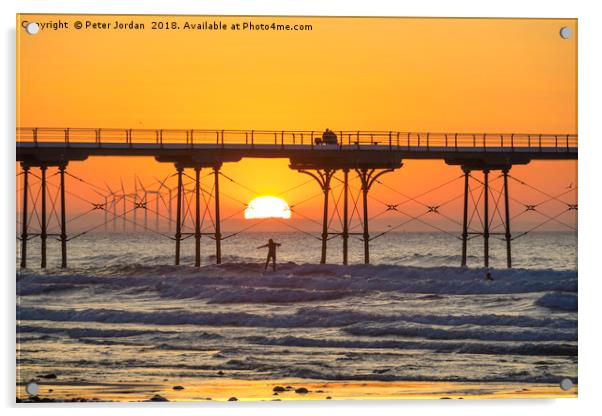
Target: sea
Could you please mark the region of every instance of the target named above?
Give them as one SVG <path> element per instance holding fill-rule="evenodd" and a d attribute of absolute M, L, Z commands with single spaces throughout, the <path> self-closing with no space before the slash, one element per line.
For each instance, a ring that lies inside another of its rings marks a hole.
<path fill-rule="evenodd" d="M 68 269 L 60 269 L 60 243 L 49 238 L 48 269 L 39 269 L 39 240 L 30 240 L 27 270 L 17 270 L 17 383 L 52 374 L 61 382 L 138 383 L 185 378 L 225 378 L 263 380 L 290 378 L 329 380 L 380 380 L 555 383 L 567 377 L 577 384 L 577 312 L 578 308 L 577 241 L 576 233 L 534 232 L 513 241 L 513 269 L 506 269 L 505 241 L 492 237 L 490 269 L 483 268 L 483 238 L 469 240 L 468 267 L 460 267 L 461 240 L 444 233 L 389 233 L 371 243 L 371 265 L 364 264 L 362 240 L 350 239 L 349 266 L 342 266 L 342 246 L 339 237 L 329 241 L 327 264 L 320 265 L 320 240 L 304 233 L 254 233 L 236 235 L 222 241 L 222 264 L 215 265 L 215 240 L 202 236 L 202 266 L 194 267 L 194 238 L 183 240 L 181 266 L 174 266 L 174 242 L 160 235 L 139 233 L 96 233 L 83 235 L 68 243 Z M 264 270 L 266 248 L 258 249 L 270 237 L 279 243 L 277 271 Z M 494 280 L 484 279 L 488 270 Z"/>

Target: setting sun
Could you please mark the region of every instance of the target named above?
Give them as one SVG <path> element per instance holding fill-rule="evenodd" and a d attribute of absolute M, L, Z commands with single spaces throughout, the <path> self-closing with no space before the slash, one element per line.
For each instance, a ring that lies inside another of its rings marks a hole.
<path fill-rule="evenodd" d="M 291 217 L 291 211 L 287 202 L 280 198 L 271 196 L 264 196 L 255 198 L 250 202 L 245 210 L 244 215 L 245 219 L 281 218 L 288 219 Z"/>

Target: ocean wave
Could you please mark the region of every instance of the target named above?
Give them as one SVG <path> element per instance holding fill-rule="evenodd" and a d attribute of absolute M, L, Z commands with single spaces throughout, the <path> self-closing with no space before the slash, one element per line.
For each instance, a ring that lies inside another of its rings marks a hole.
<path fill-rule="evenodd" d="M 433 350 L 440 353 L 444 353 L 508 355 L 557 356 L 577 356 L 577 345 L 571 344 L 527 343 L 501 343 L 439 342 L 424 342 L 389 340 L 369 341 L 337 339 L 313 339 L 293 336 L 275 337 L 254 336 L 245 338 L 249 342 L 261 345 L 273 345 L 295 347 L 328 348 L 336 348 L 355 349 L 359 348 L 372 349 Z"/>
<path fill-rule="evenodd" d="M 440 340 L 469 340 L 498 341 L 577 341 L 577 329 L 561 331 L 557 329 L 552 330 L 545 328 L 520 328 L 522 329 L 503 327 L 494 329 L 486 327 L 475 328 L 437 327 L 411 325 L 379 326 L 368 326 L 363 324 L 350 326 L 343 329 L 346 333 L 353 335 L 374 337 L 393 336 L 413 338 L 422 338 Z"/>
<path fill-rule="evenodd" d="M 371 292 L 421 293 L 434 295 L 451 294 L 503 294 L 559 291 L 577 293 L 577 272 L 563 271 L 514 269 L 493 271 L 494 281 L 484 280 L 484 270 L 446 267 L 427 268 L 379 265 L 357 265 L 349 266 L 284 263 L 276 272 L 262 273 L 261 266 L 255 263 L 230 263 L 203 267 L 149 266 L 134 264 L 108 267 L 102 274 L 24 274 L 17 279 L 17 293 L 22 296 L 41 294 L 56 290 L 83 288 L 91 286 L 101 286 L 112 292 L 138 287 L 166 298 L 205 297 L 209 287 L 227 289 L 233 295 L 219 294 L 212 302 L 225 303 L 253 301 L 248 292 L 255 290 L 258 296 L 266 295 L 270 302 L 279 302 L 278 293 L 267 293 L 259 290 L 289 289 L 309 292 L 322 291 L 339 291 L 347 296 Z M 303 292 L 281 292 L 284 297 L 288 296 L 291 302 L 303 301 Z M 317 300 L 329 299 L 337 296 L 332 293 L 311 294 Z"/>
<path fill-rule="evenodd" d="M 540 318 L 511 315 L 459 315 L 407 314 L 379 314 L 323 308 L 301 308 L 294 313 L 286 314 L 262 315 L 243 312 L 192 312 L 185 310 L 138 311 L 107 309 L 64 310 L 17 306 L 17 320 L 39 320 L 71 322 L 131 323 L 162 325 L 188 325 L 256 327 L 278 328 L 315 327 L 320 328 L 343 327 L 359 323 L 391 323 L 406 322 L 430 325 L 458 326 L 463 325 L 528 327 L 557 329 L 573 329 L 577 327 L 577 321 L 573 319 L 559 318 Z"/>
<path fill-rule="evenodd" d="M 564 311 L 578 311 L 578 298 L 576 294 L 570 293 L 547 293 L 536 301 L 537 305 L 545 307 L 552 309 L 556 309 Z"/>
<path fill-rule="evenodd" d="M 18 333 L 31 333 L 54 334 L 65 334 L 71 338 L 115 338 L 130 337 L 150 334 L 154 334 L 160 332 L 164 334 L 174 333 L 170 331 L 128 329 L 104 329 L 82 328 L 69 328 L 51 327 L 24 325 L 18 325 L 16 329 Z"/>

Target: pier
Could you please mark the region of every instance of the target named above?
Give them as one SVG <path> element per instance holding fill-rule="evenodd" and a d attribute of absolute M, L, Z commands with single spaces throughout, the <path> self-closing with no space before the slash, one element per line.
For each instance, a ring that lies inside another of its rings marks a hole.
<path fill-rule="evenodd" d="M 289 160 L 289 167 L 310 178 L 319 187 L 323 201 L 320 263 L 325 263 L 328 243 L 331 238 L 343 238 L 342 264 L 348 264 L 348 244 L 350 236 L 358 236 L 363 242 L 365 264 L 370 263 L 370 242 L 384 234 L 370 235 L 368 201 L 370 189 L 382 185 L 382 177 L 403 167 L 404 160 L 435 160 L 457 167 L 463 184 L 463 208 L 461 226 L 461 266 L 467 266 L 467 244 L 475 236 L 483 238 L 483 266 L 489 267 L 489 239 L 497 234 L 506 241 L 506 267 L 512 267 L 512 236 L 509 179 L 514 179 L 510 173 L 513 166 L 526 165 L 535 160 L 578 160 L 577 134 L 457 133 L 377 131 L 336 131 L 337 144 L 321 144 L 322 131 L 155 129 L 63 128 L 19 127 L 16 133 L 16 158 L 22 169 L 22 207 L 20 228 L 21 268 L 27 267 L 27 241 L 39 237 L 41 242 L 41 268 L 47 265 L 46 244 L 49 236 L 58 237 L 61 245 L 61 267 L 67 267 L 67 242 L 75 237 L 68 238 L 66 188 L 65 177 L 69 175 L 68 166 L 71 161 L 84 161 L 91 157 L 113 156 L 128 157 L 152 157 L 159 163 L 172 163 L 177 181 L 175 190 L 176 218 L 172 219 L 172 189 L 163 183 L 156 189 L 148 190 L 140 183 L 133 192 L 107 190 L 99 201 L 93 202 L 91 210 L 103 210 L 105 215 L 104 228 L 112 221 L 114 229 L 118 219 L 122 219 L 125 231 L 128 212 L 134 215 L 133 225 L 149 230 L 148 217 L 151 202 L 155 202 L 156 226 L 158 230 L 160 197 L 169 198 L 168 217 L 170 227 L 175 220 L 175 265 L 180 264 L 181 243 L 184 238 L 195 237 L 195 266 L 201 266 L 201 239 L 204 234 L 214 240 L 216 263 L 222 263 L 221 243 L 225 237 L 221 234 L 220 187 L 221 168 L 224 163 L 235 163 L 244 158 L 284 158 Z M 47 229 L 47 174 L 53 169 L 60 179 L 60 233 L 50 234 Z M 201 171 L 213 175 L 214 228 L 212 232 L 202 232 L 201 221 L 203 194 L 200 185 Z M 38 234 L 30 231 L 29 178 L 35 171 L 39 171 L 40 191 L 40 229 Z M 334 232 L 329 231 L 330 201 L 333 181 L 340 174 L 342 202 L 334 208 L 342 210 L 342 230 Z M 350 172 L 361 182 L 361 232 L 354 233 L 349 227 L 350 205 L 357 209 L 360 202 L 349 195 L 349 179 Z M 187 194 L 192 195 L 195 228 L 193 233 L 185 233 L 182 228 Z M 470 231 L 469 201 L 471 197 L 476 213 L 482 212 L 481 229 Z M 492 200 L 490 174 L 498 172 L 503 183 L 499 198 Z M 490 228 L 492 216 L 503 209 L 503 231 L 497 232 Z M 480 193 L 475 202 L 470 185 L 471 181 L 478 183 Z M 425 206 L 425 213 L 439 213 L 441 206 Z M 144 210 L 143 224 L 139 224 L 135 215 L 138 210 Z M 388 211 L 400 211 L 398 204 L 384 204 Z M 190 177 L 195 186 L 187 191 L 184 177 Z M 577 203 L 566 203 L 568 210 L 577 210 Z M 537 207 L 525 204 L 525 210 L 535 211 Z M 474 172 L 480 172 L 482 179 L 475 177 Z M 153 194 L 155 201 L 149 201 L 148 196 Z"/>

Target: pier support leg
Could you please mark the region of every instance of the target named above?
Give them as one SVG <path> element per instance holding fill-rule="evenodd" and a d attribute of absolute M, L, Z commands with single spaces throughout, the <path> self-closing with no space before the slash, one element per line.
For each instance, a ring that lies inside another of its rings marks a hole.
<path fill-rule="evenodd" d="M 369 233 L 369 228 L 368 205 L 368 194 L 369 190 L 368 183 L 366 179 L 366 175 L 361 175 L 362 183 L 363 210 L 363 232 L 364 254 L 364 264 L 370 264 L 369 241 L 370 236 Z"/>
<path fill-rule="evenodd" d="M 173 228 L 173 221 L 172 208 L 173 200 L 172 189 L 169 189 L 168 211 L 168 217 L 169 221 L 168 222 L 168 230 L 171 234 L 171 232 Z"/>
<path fill-rule="evenodd" d="M 40 166 L 41 176 L 41 232 L 40 236 L 41 244 L 41 268 L 46 268 L 47 258 L 47 223 L 46 200 L 46 176 L 47 166 Z"/>
<path fill-rule="evenodd" d="M 27 262 L 27 250 L 28 228 L 28 183 L 29 167 L 22 164 L 23 174 L 24 179 L 23 186 L 23 195 L 22 218 L 21 247 L 21 259 L 20 268 L 26 268 Z"/>
<path fill-rule="evenodd" d="M 221 230 L 220 207 L 220 202 L 219 179 L 219 167 L 214 167 L 214 178 L 215 182 L 214 189 L 215 211 L 215 231 L 216 253 L 216 263 L 221 265 Z"/>
<path fill-rule="evenodd" d="M 342 234 L 343 242 L 343 264 L 346 265 L 348 264 L 348 244 L 349 232 L 348 225 L 349 227 L 348 212 L 348 175 L 349 169 L 344 169 L 344 196 L 343 219 L 343 230 Z"/>
<path fill-rule="evenodd" d="M 468 230 L 468 204 L 469 182 L 470 170 L 464 168 L 464 188 L 463 211 L 463 218 L 462 241 L 462 253 L 461 266 L 466 268 L 467 264 L 467 252 Z"/>
<path fill-rule="evenodd" d="M 181 233 L 182 195 L 182 178 L 183 168 L 176 165 L 178 181 L 177 190 L 177 196 L 176 219 L 176 227 L 175 240 L 176 244 L 175 247 L 175 265 L 180 265 L 180 253 Z"/>
<path fill-rule="evenodd" d="M 504 187 L 504 192 L 505 214 L 505 236 L 506 244 L 507 264 L 507 268 L 512 268 L 511 241 L 510 217 L 509 200 L 508 175 L 508 169 L 503 169 Z"/>
<path fill-rule="evenodd" d="M 386 173 L 395 171 L 392 169 L 386 169 L 379 172 L 375 169 L 362 168 L 356 170 L 361 181 L 362 186 L 363 204 L 363 230 L 364 252 L 364 263 L 369 265 L 370 261 L 369 242 L 370 242 L 368 208 L 368 193 L 373 184 L 378 178 Z"/>
<path fill-rule="evenodd" d="M 66 212 L 65 189 L 65 171 L 66 165 L 59 166 L 60 178 L 60 189 L 61 211 L 61 233 L 60 237 L 61 245 L 61 268 L 67 268 L 67 244 L 66 221 Z"/>
<path fill-rule="evenodd" d="M 327 255 L 328 227 L 328 203 L 331 180 L 337 169 L 317 169 L 315 173 L 302 169 L 298 169 L 299 172 L 306 174 L 314 178 L 320 186 L 324 195 L 322 228 L 321 243 L 321 251 L 320 264 L 325 264 Z"/>
<path fill-rule="evenodd" d="M 484 248 L 484 267 L 487 268 L 489 267 L 489 170 L 483 170 L 484 180 L 484 220 L 483 228 Z"/>
<path fill-rule="evenodd" d="M 322 234 L 321 235 L 322 240 L 321 243 L 321 253 L 320 264 L 326 264 L 327 252 L 328 230 L 328 208 L 331 175 L 330 174 L 324 182 L 323 191 L 324 196 L 323 209 Z"/>
<path fill-rule="evenodd" d="M 200 268 L 201 260 L 201 226 L 200 203 L 200 175 L 201 167 L 195 167 L 195 266 Z"/>

